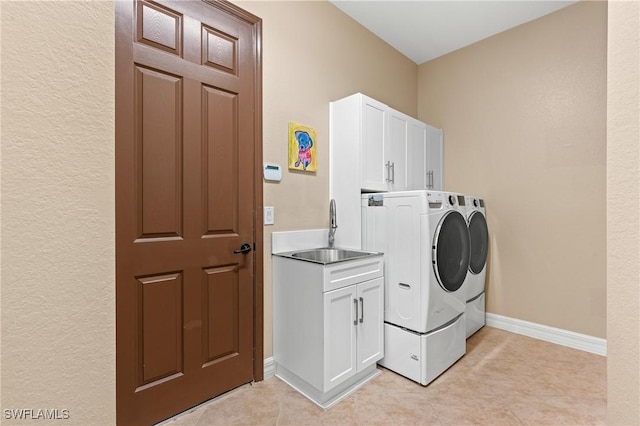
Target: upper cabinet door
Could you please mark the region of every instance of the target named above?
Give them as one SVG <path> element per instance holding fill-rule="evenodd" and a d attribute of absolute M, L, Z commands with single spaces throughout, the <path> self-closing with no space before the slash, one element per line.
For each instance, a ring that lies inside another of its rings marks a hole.
<path fill-rule="evenodd" d="M 426 163 L 427 177 L 427 189 L 436 190 L 443 190 L 444 186 L 443 183 L 443 130 L 427 125 Z"/>
<path fill-rule="evenodd" d="M 426 156 L 427 134 L 427 124 L 414 119 L 409 123 L 409 137 L 407 150 L 408 154 L 408 185 L 409 189 L 427 189 L 427 171 Z"/>
<path fill-rule="evenodd" d="M 387 137 L 387 115 L 388 107 L 383 104 L 365 96 L 362 96 L 362 107 L 361 112 L 362 116 L 361 153 L 361 188 L 374 191 L 386 191 L 388 188 L 388 173 L 385 164 L 385 144 Z"/>
<path fill-rule="evenodd" d="M 386 144 L 385 149 L 384 167 L 385 169 L 388 190 L 395 191 L 407 190 L 408 186 L 407 153 L 409 137 L 409 130 L 410 122 L 414 120 L 405 114 L 390 109 L 388 114 L 389 116 L 389 138 Z"/>

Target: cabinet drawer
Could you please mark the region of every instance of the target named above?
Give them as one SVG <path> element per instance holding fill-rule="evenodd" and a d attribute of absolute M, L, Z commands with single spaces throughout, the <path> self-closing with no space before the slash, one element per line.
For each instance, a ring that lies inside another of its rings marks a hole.
<path fill-rule="evenodd" d="M 361 259 L 327 265 L 324 269 L 323 292 L 329 291 L 372 279 L 383 276 L 383 255 L 373 255 L 363 259 Z"/>

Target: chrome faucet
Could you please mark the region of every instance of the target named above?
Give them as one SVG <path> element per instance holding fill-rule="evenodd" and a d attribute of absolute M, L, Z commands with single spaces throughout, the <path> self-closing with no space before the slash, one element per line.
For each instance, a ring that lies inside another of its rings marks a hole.
<path fill-rule="evenodd" d="M 330 217 L 330 227 L 328 237 L 328 242 L 329 248 L 334 248 L 335 238 L 335 233 L 337 228 L 336 207 L 336 203 L 334 199 L 330 199 L 330 207 L 329 211 Z"/>

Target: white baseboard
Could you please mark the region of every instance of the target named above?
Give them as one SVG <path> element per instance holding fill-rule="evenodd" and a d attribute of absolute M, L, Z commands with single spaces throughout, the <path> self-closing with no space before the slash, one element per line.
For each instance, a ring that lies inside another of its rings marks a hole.
<path fill-rule="evenodd" d="M 522 335 L 588 352 L 603 356 L 607 355 L 607 343 L 606 339 L 599 338 L 566 330 L 494 314 L 486 313 L 486 325 L 496 328 Z M 264 380 L 274 376 L 276 372 L 274 358 L 269 357 L 264 360 Z"/>
<path fill-rule="evenodd" d="M 275 368 L 275 363 L 273 357 L 270 357 L 264 360 L 264 379 L 267 379 L 271 377 L 275 376 L 276 369 Z"/>
<path fill-rule="evenodd" d="M 545 341 L 581 350 L 599 355 L 606 356 L 607 352 L 607 343 L 606 339 L 599 338 L 570 331 L 503 316 L 489 313 L 486 313 L 486 325 L 511 332 L 523 335 Z"/>

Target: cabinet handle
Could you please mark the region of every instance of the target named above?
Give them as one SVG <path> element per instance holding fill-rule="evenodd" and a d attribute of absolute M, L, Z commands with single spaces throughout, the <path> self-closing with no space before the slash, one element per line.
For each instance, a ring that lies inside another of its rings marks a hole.
<path fill-rule="evenodd" d="M 391 167 L 391 163 L 392 162 L 388 161 L 385 163 L 386 173 L 386 177 L 385 179 L 387 183 L 390 183 L 391 181 L 391 173 L 390 169 Z"/>
<path fill-rule="evenodd" d="M 364 313 L 364 308 L 363 299 L 361 296 L 359 299 L 361 305 L 360 314 L 360 318 L 359 322 L 362 323 L 363 323 Z"/>
<path fill-rule="evenodd" d="M 354 325 L 357 325 L 358 323 L 358 300 L 354 298 L 353 300 L 355 305 L 355 314 Z"/>
<path fill-rule="evenodd" d="M 391 183 L 395 183 L 395 162 L 392 162 L 391 165 L 391 173 L 392 171 Z"/>

